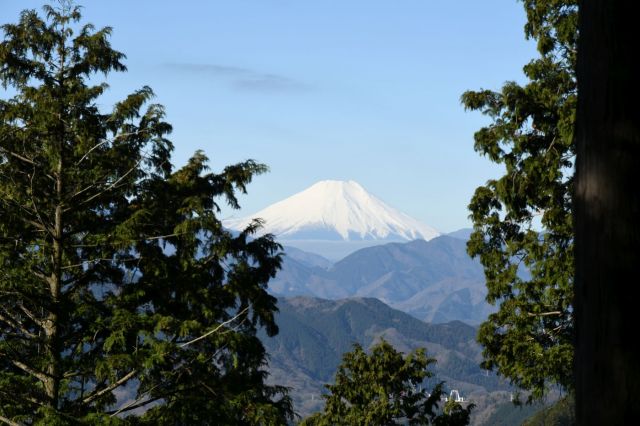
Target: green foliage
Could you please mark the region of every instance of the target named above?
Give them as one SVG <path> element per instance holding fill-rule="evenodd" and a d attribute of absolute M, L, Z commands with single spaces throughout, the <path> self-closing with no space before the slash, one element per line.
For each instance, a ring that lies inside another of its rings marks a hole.
<path fill-rule="evenodd" d="M 419 349 L 404 356 L 385 341 L 382 340 L 371 349 L 371 355 L 367 354 L 359 344 L 354 344 L 353 351 L 345 353 L 335 377 L 335 384 L 326 386 L 330 393 L 323 396 L 326 402 L 324 412 L 313 415 L 302 422 L 303 425 L 387 425 L 396 424 L 425 425 L 467 425 L 473 404 L 464 409 L 459 405 L 450 405 L 448 411 L 439 415 L 436 412 L 438 402 L 443 395 L 442 384 L 438 384 L 430 395 L 420 386 L 424 379 L 433 376 L 426 368 L 436 360 L 427 357 L 424 349 Z"/>
<path fill-rule="evenodd" d="M 575 400 L 573 395 L 569 395 L 562 398 L 552 405 L 538 412 L 534 415 L 527 419 L 521 424 L 524 426 L 572 426 L 576 424 L 575 409 Z"/>
<path fill-rule="evenodd" d="M 236 192 L 245 192 L 247 183 L 267 168 L 251 160 L 227 167 L 219 174 L 208 172 L 206 155 L 197 151 L 184 167 L 174 171 L 171 164 L 172 143 L 165 137 L 171 130 L 161 105 L 147 104 L 154 94 L 148 86 L 136 91 L 104 114 L 97 106 L 107 84 L 94 84 L 98 76 L 125 70 L 123 54 L 110 48 L 108 27 L 97 31 L 90 25 L 81 25 L 79 9 L 62 0 L 58 9 L 46 6 L 44 20 L 34 11 L 23 11 L 17 24 L 3 25 L 4 39 L 0 44 L 0 81 L 12 97 L 0 100 L 0 359 L 0 421 L 18 424 L 116 424 L 133 410 L 147 410 L 143 416 L 126 418 L 136 424 L 282 424 L 293 414 L 290 401 L 283 387 L 265 385 L 266 354 L 255 332 L 263 327 L 270 336 L 278 332 L 274 319 L 276 300 L 266 292 L 266 285 L 281 265 L 280 247 L 270 236 L 251 238 L 260 225 L 257 221 L 236 236 L 224 230 L 217 216 L 219 197 L 237 209 Z M 134 401 L 124 405 L 124 397 Z"/>
<path fill-rule="evenodd" d="M 436 375 L 430 382 L 436 382 L 439 373 L 450 377 L 480 385 L 489 390 L 504 389 L 504 384 L 494 375 L 485 376 L 478 367 L 476 359 L 480 352 L 474 340 L 478 329 L 458 321 L 445 324 L 427 324 L 409 315 L 392 309 L 375 298 L 355 299 L 339 303 L 317 299 L 309 299 L 304 304 L 296 306 L 295 299 L 280 300 L 277 321 L 281 332 L 273 339 L 263 338 L 271 355 L 285 354 L 295 357 L 295 362 L 303 364 L 305 370 L 315 379 L 326 382 L 332 379 L 344 353 L 350 351 L 354 342 L 368 348 L 384 330 L 394 329 L 407 341 L 432 343 L 444 348 L 453 349 L 433 368 Z"/>
<path fill-rule="evenodd" d="M 480 111 L 491 118 L 492 123 L 475 133 L 475 149 L 496 163 L 505 165 L 505 175 L 477 188 L 469 206 L 474 224 L 474 231 L 468 244 L 469 255 L 480 259 L 485 271 L 489 302 L 501 306 L 480 328 L 478 340 L 484 347 L 484 368 L 495 369 L 521 387 L 530 390 L 532 398 L 542 398 L 549 383 L 556 383 L 568 389 L 572 388 L 573 332 L 572 308 L 574 267 L 573 249 L 572 199 L 574 146 L 573 133 L 576 104 L 576 76 L 577 2 L 573 0 L 524 0 L 528 21 L 525 27 L 526 36 L 537 40 L 540 57 L 523 67 L 529 82 L 523 85 L 507 82 L 500 92 L 485 90 L 467 92 L 461 97 L 465 108 Z"/>
<path fill-rule="evenodd" d="M 465 425 L 469 424 L 471 411 L 476 406 L 473 404 L 468 404 L 466 408 L 454 400 L 450 399 L 444 405 L 442 414 L 438 415 L 433 418 L 433 425 L 438 426 L 442 426 Z"/>

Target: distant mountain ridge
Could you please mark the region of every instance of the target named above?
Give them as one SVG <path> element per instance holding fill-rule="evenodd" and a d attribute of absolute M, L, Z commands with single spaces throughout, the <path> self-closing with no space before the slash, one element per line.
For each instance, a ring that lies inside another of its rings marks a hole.
<path fill-rule="evenodd" d="M 473 230 L 472 228 L 464 228 L 445 234 L 446 235 L 455 238 L 461 239 L 467 241 L 469 240 Z"/>
<path fill-rule="evenodd" d="M 475 341 L 476 329 L 459 321 L 442 324 L 428 324 L 388 306 L 374 298 L 353 298 L 338 300 L 328 300 L 307 297 L 279 298 L 278 305 L 280 311 L 275 318 L 281 331 L 273 338 L 261 336 L 270 358 L 269 366 L 271 382 L 290 386 L 296 409 L 303 416 L 320 409 L 322 405 L 323 384 L 332 382 L 337 367 L 344 353 L 352 349 L 352 344 L 357 342 L 367 349 L 382 336 L 397 349 L 405 353 L 420 347 L 426 347 L 428 356 L 435 357 L 438 361 L 433 369 L 436 375 L 426 386 L 431 386 L 440 381 L 446 381 L 446 390 L 456 389 L 479 404 L 478 412 L 482 410 L 488 395 L 493 392 L 493 398 L 508 401 L 509 386 L 493 374 L 489 374 L 480 368 L 481 348 Z"/>
<path fill-rule="evenodd" d="M 429 241 L 417 240 L 406 243 L 392 243 L 361 249 L 329 267 L 319 267 L 287 255 L 282 269 L 269 284 L 270 292 L 280 296 L 311 296 L 329 299 L 338 299 L 348 297 L 375 297 L 395 308 L 411 314 L 422 320 L 439 323 L 458 320 L 473 324 L 481 323 L 494 308 L 485 302 L 486 291 L 483 269 L 477 260 L 472 260 L 466 252 L 466 244 L 464 240 L 445 236 L 441 236 Z"/>
<path fill-rule="evenodd" d="M 264 220 L 264 226 L 259 233 L 273 233 L 281 243 L 325 256 L 333 260 L 364 247 L 392 241 L 401 241 L 405 242 L 417 239 L 429 240 L 441 234 L 435 229 L 388 205 L 381 200 L 367 192 L 361 185 L 354 181 L 325 180 L 319 182 L 304 190 L 247 217 L 223 221 L 225 226 L 233 230 L 244 229 L 255 217 Z"/>
<path fill-rule="evenodd" d="M 285 259 L 293 259 L 308 267 L 319 267 L 323 269 L 328 269 L 333 266 L 333 262 L 317 254 L 309 252 L 304 251 L 294 247 L 288 246 L 284 246 Z"/>

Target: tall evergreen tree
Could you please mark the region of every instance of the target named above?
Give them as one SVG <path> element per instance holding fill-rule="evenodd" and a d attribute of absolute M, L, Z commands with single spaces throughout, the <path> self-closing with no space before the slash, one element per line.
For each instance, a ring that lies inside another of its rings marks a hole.
<path fill-rule="evenodd" d="M 576 82 L 577 0 L 523 0 L 528 20 L 525 26 L 525 35 L 537 41 L 539 56 L 523 68 L 528 81 L 523 85 L 508 81 L 500 91 L 482 90 L 463 93 L 462 102 L 467 109 L 480 111 L 491 118 L 492 123 L 475 133 L 475 149 L 496 163 L 505 165 L 505 175 L 487 182 L 476 190 L 469 207 L 474 225 L 474 231 L 468 244 L 469 255 L 479 258 L 484 267 L 488 291 L 487 300 L 500 308 L 480 326 L 478 340 L 484 347 L 484 368 L 495 369 L 521 387 L 530 390 L 533 398 L 541 397 L 550 383 L 555 383 L 567 389 L 572 389 L 573 329 L 572 301 L 574 276 L 572 202 L 574 147 L 573 135 L 576 104 Z"/>
<path fill-rule="evenodd" d="M 225 168 L 220 174 L 208 172 L 206 155 L 198 151 L 184 167 L 174 171 L 170 162 L 172 144 L 166 137 L 172 127 L 164 121 L 163 106 L 148 103 L 154 93 L 145 86 L 103 113 L 97 104 L 108 85 L 94 83 L 96 75 L 125 70 L 123 54 L 112 49 L 109 42 L 110 28 L 96 30 L 90 25 L 80 25 L 80 9 L 63 0 L 58 8 L 45 6 L 45 19 L 32 10 L 23 11 L 17 24 L 3 25 L 4 38 L 0 45 L 0 79 L 9 97 L 0 101 L 0 422 L 12 425 L 31 424 L 118 423 L 134 410 L 147 410 L 143 416 L 128 419 L 139 424 L 282 424 L 293 414 L 285 388 L 265 385 L 265 352 L 255 333 L 262 326 L 271 336 L 277 332 L 274 316 L 277 301 L 265 291 L 267 283 L 280 266 L 280 247 L 270 236 L 250 238 L 260 225 L 257 221 L 236 236 L 224 230 L 217 216 L 219 197 L 238 209 L 237 192 L 245 192 L 247 183 L 267 168 L 251 160 Z"/>

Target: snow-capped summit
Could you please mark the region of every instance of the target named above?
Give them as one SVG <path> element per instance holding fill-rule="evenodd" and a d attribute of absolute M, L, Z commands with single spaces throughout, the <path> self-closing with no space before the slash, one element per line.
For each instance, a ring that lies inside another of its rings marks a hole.
<path fill-rule="evenodd" d="M 246 218 L 228 220 L 223 223 L 226 227 L 237 230 L 243 229 L 254 218 L 261 218 L 266 222 L 261 232 L 274 234 L 278 240 L 305 240 L 324 241 L 328 240 L 357 241 L 366 240 L 407 241 L 417 239 L 429 240 L 440 235 L 436 230 L 405 214 L 391 207 L 367 192 L 361 185 L 354 181 L 325 180 L 315 184 L 305 190 L 272 205 Z"/>

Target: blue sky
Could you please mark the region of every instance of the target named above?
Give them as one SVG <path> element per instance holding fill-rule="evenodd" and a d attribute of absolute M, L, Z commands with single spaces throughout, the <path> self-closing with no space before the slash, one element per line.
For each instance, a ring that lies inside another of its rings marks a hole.
<path fill-rule="evenodd" d="M 223 211 L 224 217 L 248 215 L 324 179 L 353 179 L 387 203 L 446 233 L 469 225 L 467 205 L 475 188 L 502 170 L 473 151 L 473 133 L 488 120 L 477 113 L 465 112 L 458 99 L 468 89 L 497 89 L 507 80 L 523 81 L 522 66 L 536 55 L 534 45 L 523 38 L 525 16 L 522 3 L 515 0 L 209 0 L 173 1 L 164 0 L 83 0 L 84 19 L 98 26 L 113 26 L 112 46 L 126 54 L 129 72 L 109 76 L 110 91 L 103 101 L 105 107 L 145 84 L 154 88 L 157 102 L 166 106 L 168 121 L 173 125 L 174 165 L 182 165 L 197 148 L 206 151 L 214 170 L 250 158 L 266 163 L 272 171 L 259 177 L 249 186 L 249 195 L 241 198 L 242 212 Z M 16 22 L 19 11 L 28 8 L 41 9 L 42 1 L 0 0 L 1 22 Z"/>

